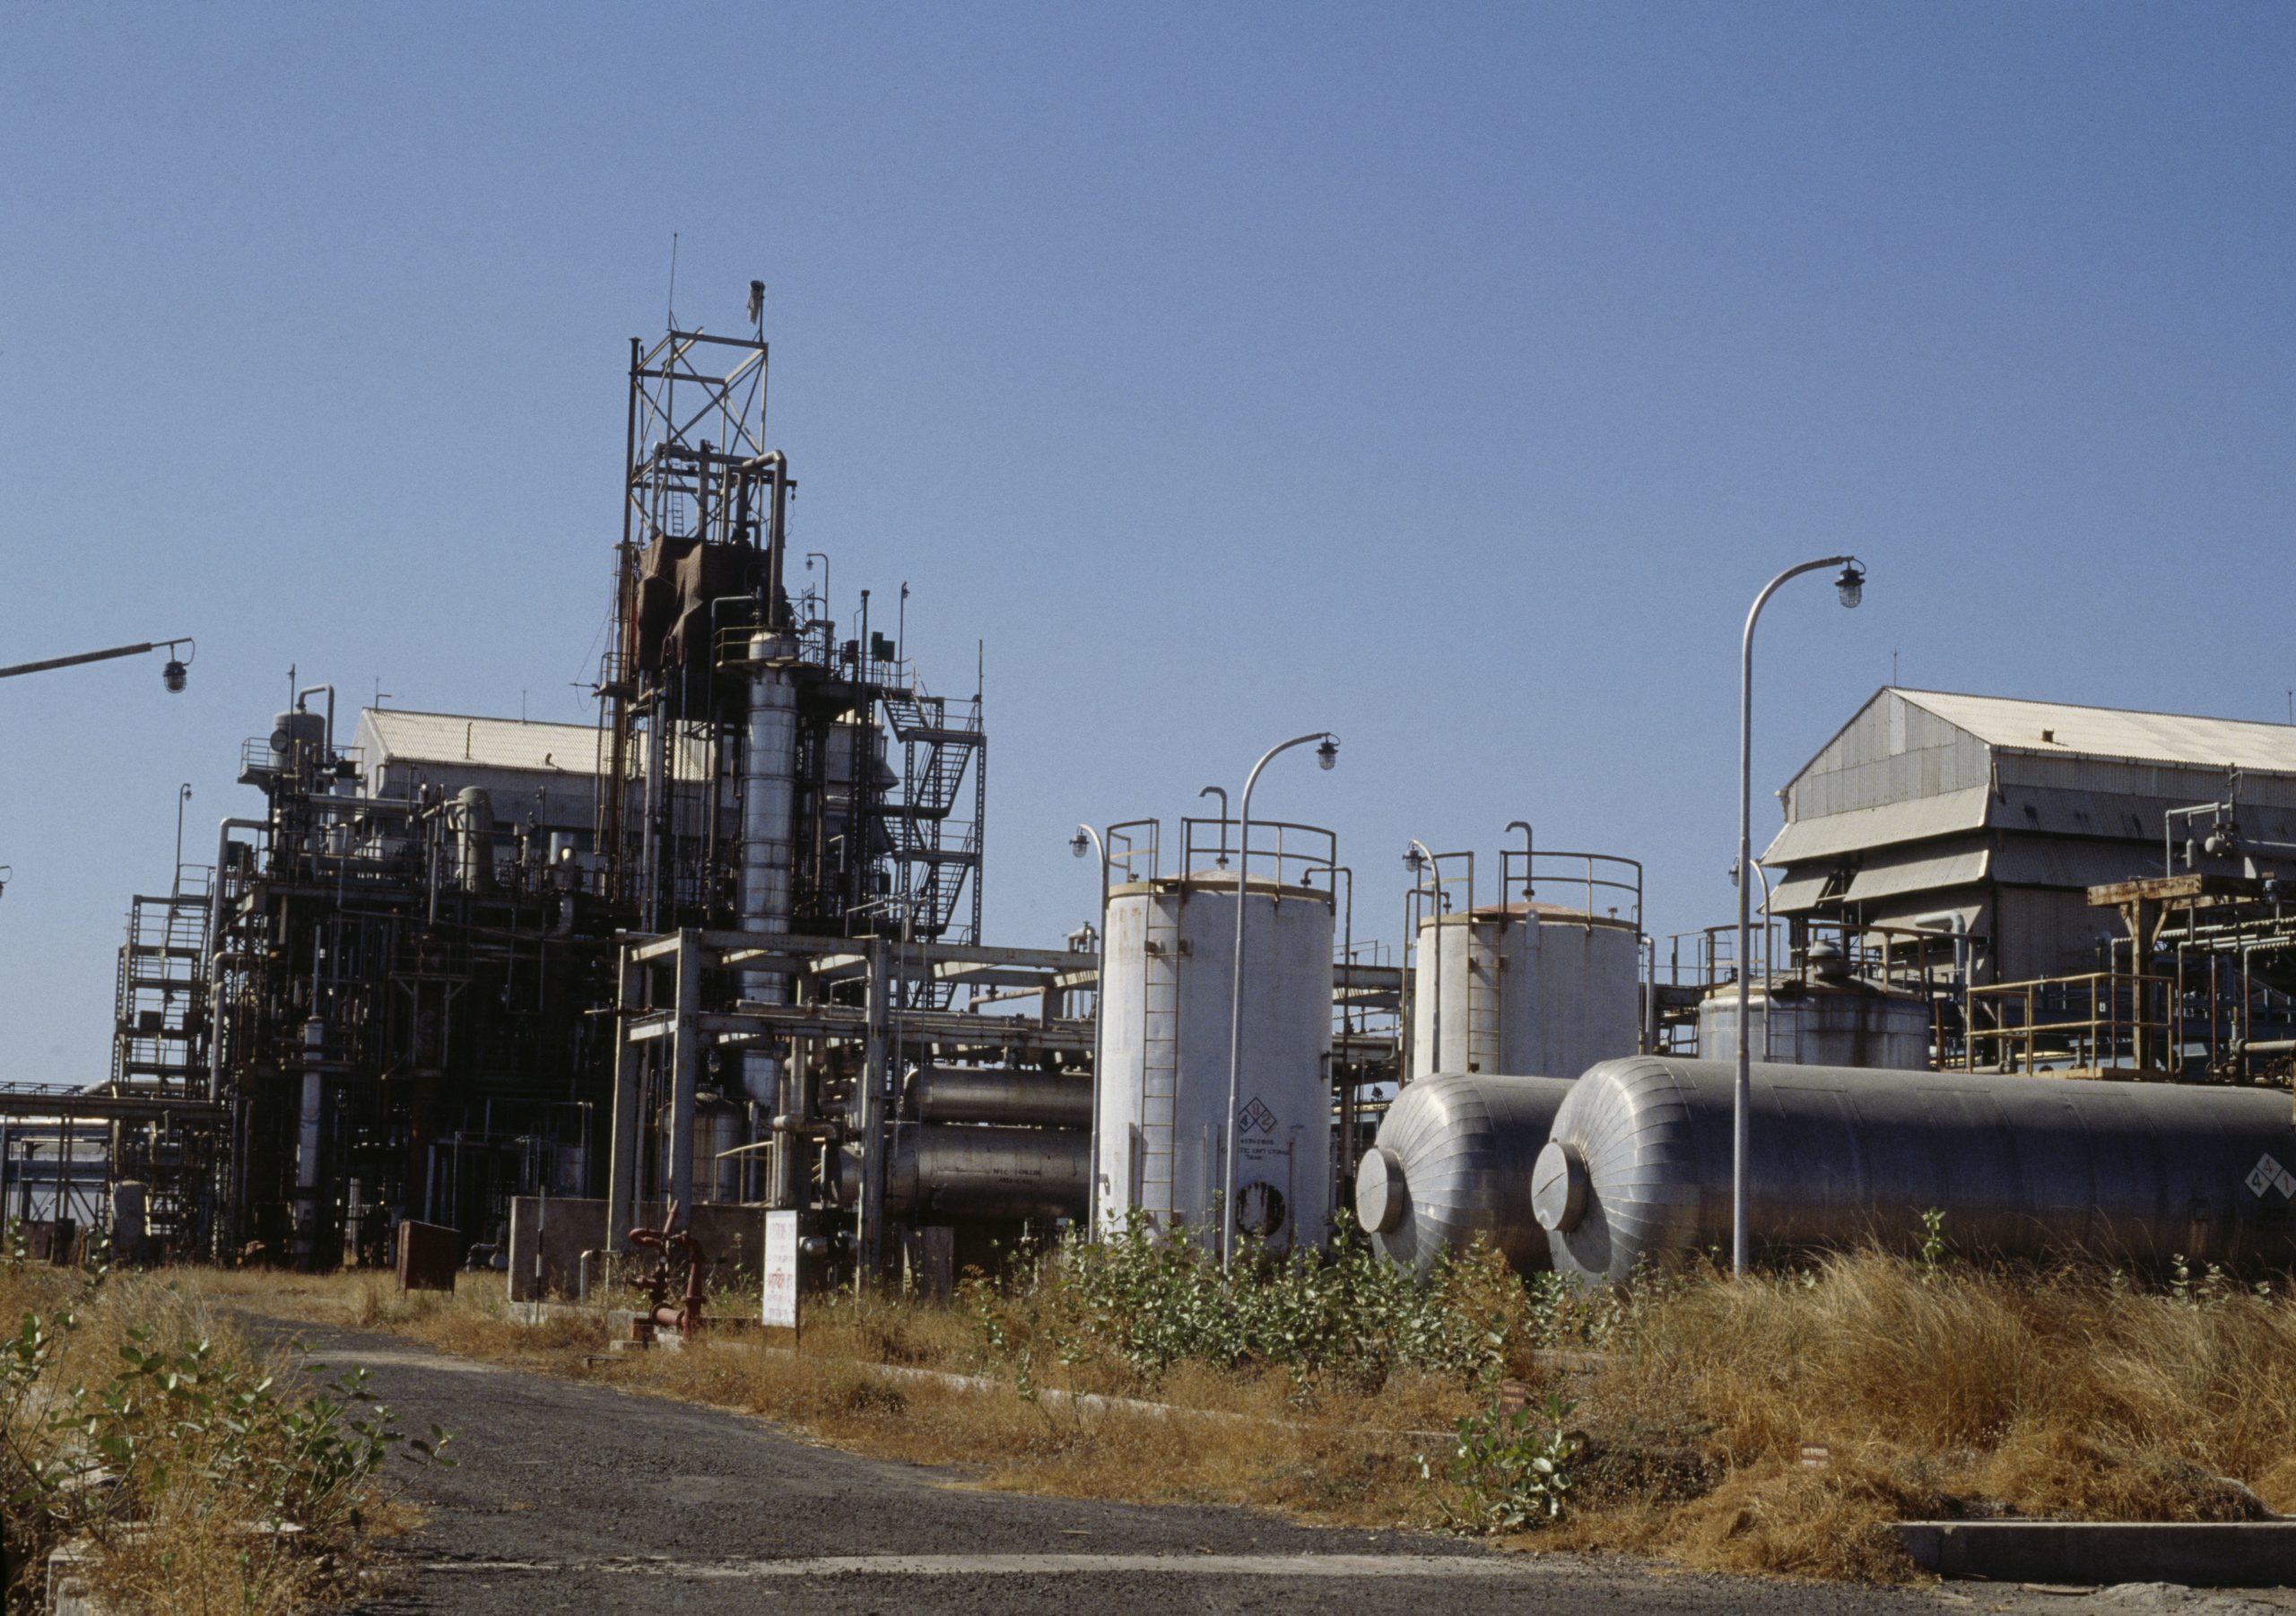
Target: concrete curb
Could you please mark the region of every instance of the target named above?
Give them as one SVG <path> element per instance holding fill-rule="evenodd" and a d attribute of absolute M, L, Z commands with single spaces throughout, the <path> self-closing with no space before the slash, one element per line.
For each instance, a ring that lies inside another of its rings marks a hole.
<path fill-rule="evenodd" d="M 1995 1521 L 1911 1521 L 1894 1525 L 1900 1541 L 1918 1567 L 1946 1577 L 1972 1577 L 2007 1582 L 2103 1585 L 2134 1582 L 2170 1582 L 2192 1586 L 2296 1586 L 2296 1521 L 2180 1524 L 2177 1523 Z"/>

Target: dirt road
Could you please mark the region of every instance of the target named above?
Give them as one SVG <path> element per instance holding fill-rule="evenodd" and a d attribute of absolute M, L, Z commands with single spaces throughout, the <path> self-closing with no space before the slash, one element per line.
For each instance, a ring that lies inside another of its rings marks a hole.
<path fill-rule="evenodd" d="M 1300 1527 L 1228 1508 L 1120 1507 L 980 1490 L 952 1472 L 876 1461 L 818 1447 L 759 1421 L 441 1355 L 400 1339 L 283 1325 L 334 1368 L 362 1367 L 411 1429 L 436 1421 L 456 1429 L 458 1469 L 430 1473 L 416 1487 L 431 1516 L 405 1547 L 403 1591 L 366 1608 L 372 1612 L 535 1616 L 540 1612 L 1057 1612 L 1064 1616 L 1310 1611 L 1382 1616 L 1484 1616 L 1492 1610 L 1636 1615 L 1692 1612 L 1917 1613 L 2076 1608 L 2072 1601 L 2010 1592 L 1842 1589 L 1661 1571 L 1607 1559 L 1499 1554 L 1452 1538 Z"/>

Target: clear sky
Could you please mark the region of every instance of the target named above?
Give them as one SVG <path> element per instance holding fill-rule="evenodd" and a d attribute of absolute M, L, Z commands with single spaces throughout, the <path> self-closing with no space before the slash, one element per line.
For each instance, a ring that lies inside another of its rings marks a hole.
<path fill-rule="evenodd" d="M 1335 774 L 1295 753 L 1263 781 L 1261 812 L 1334 824 L 1361 875 L 1357 931 L 1399 931 L 1405 838 L 1490 850 L 1519 816 L 1547 843 L 1646 859 L 1655 932 L 1728 917 L 1738 624 L 1759 584 L 1788 562 L 1849 548 L 1873 569 L 1865 607 L 1845 613 L 1821 579 L 1796 584 L 1766 616 L 1757 711 L 1757 837 L 1778 821 L 1768 796 L 1897 665 L 1911 685 L 2286 720 L 2296 456 L 2296 9 L 2274 5 L 1941 4 L 1897 5 L 374 6 L 0 6 L 0 664 L 165 634 L 199 639 L 189 692 L 164 696 L 153 658 L 0 682 L 0 1080 L 88 1080 L 104 1073 L 118 929 L 129 893 L 167 885 L 178 782 L 193 784 L 191 846 L 258 799 L 232 782 L 240 739 L 267 733 L 290 670 L 413 707 L 585 720 L 617 522 L 628 338 L 661 329 L 674 231 L 682 317 L 730 328 L 751 277 L 768 282 L 773 431 L 800 482 L 794 535 L 833 557 L 839 607 L 911 584 L 909 641 L 937 689 L 965 690 L 985 639 L 992 731 L 987 926 L 995 941 L 1045 945 L 1089 914 L 1094 877 L 1063 846 L 1074 821 L 1184 812 L 1279 738 L 1328 725 L 1345 742 Z"/>

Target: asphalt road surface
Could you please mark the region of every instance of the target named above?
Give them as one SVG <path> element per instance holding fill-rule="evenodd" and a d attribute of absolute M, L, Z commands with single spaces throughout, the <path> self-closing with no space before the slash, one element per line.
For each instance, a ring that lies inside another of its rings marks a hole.
<path fill-rule="evenodd" d="M 454 1358 L 400 1339 L 264 1323 L 299 1334 L 333 1369 L 363 1367 L 409 1430 L 440 1422 L 455 1430 L 457 1469 L 427 1472 L 413 1489 L 430 1520 L 404 1544 L 398 1591 L 363 1608 L 373 1615 L 536 1616 L 540 1612 L 901 1612 L 1115 1616 L 1308 1611 L 1382 1616 L 1488 1616 L 1491 1612 L 1876 1613 L 2095 1609 L 2093 1600 L 1964 1584 L 1943 1590 L 1848 1588 L 1684 1573 L 1601 1557 L 1505 1554 L 1448 1537 L 1303 1527 L 1230 1508 L 1123 1506 L 979 1490 L 953 1471 L 869 1459 L 813 1445 L 761 1421 Z M 2109 1608 L 2228 1612 L 2269 1608 L 2163 1589 Z"/>

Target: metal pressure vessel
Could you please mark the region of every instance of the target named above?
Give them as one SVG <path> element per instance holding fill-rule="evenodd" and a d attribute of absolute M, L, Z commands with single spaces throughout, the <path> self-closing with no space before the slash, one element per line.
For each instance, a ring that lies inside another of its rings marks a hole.
<path fill-rule="evenodd" d="M 1090 1078 L 1054 1072 L 995 1067 L 924 1065 L 912 1071 L 909 1087 L 918 1119 L 926 1123 L 991 1123 L 1088 1130 L 1091 1123 L 1092 1094 Z"/>
<path fill-rule="evenodd" d="M 1354 1189 L 1356 1216 L 1374 1248 L 1390 1262 L 1425 1273 L 1445 1247 L 1464 1249 L 1482 1234 L 1523 1274 L 1550 1267 L 1546 1238 L 1533 1216 L 1530 1202 L 1531 1169 L 1572 1085 L 1570 1081 L 1547 1077 L 1454 1073 L 1422 1078 L 1402 1088 L 1381 1122 L 1375 1142 L 1358 1162 Z"/>
<path fill-rule="evenodd" d="M 1236 1227 L 1279 1249 L 1326 1239 L 1333 1174 L 1330 1077 L 1333 913 L 1330 891 L 1254 878 L 1241 900 L 1248 905 L 1240 1047 L 1231 1131 L 1229 1112 L 1231 1001 L 1238 894 L 1233 875 L 1206 873 L 1121 884 L 1110 891 L 1106 913 L 1099 1090 L 1098 1202 L 1102 1222 L 1115 1225 L 1136 1209 L 1167 1229 L 1176 1222 L 1213 1233 L 1231 1131 L 1236 1140 Z"/>
<path fill-rule="evenodd" d="M 1090 1154 L 1088 1135 L 1075 1131 L 978 1125 L 903 1125 L 896 1129 L 886 1163 L 885 1209 L 891 1214 L 924 1214 L 930 1218 L 1080 1220 L 1085 1215 L 1085 1189 Z M 860 1176 L 857 1145 L 846 1145 L 838 1186 L 840 1201 L 850 1205 L 859 1192 Z"/>
<path fill-rule="evenodd" d="M 1872 1242 L 1904 1250 L 1921 1241 L 1925 1211 L 1943 1212 L 1944 1238 L 1955 1249 L 2013 1256 L 2085 1255 L 2109 1262 L 2281 1265 L 2296 1257 L 2296 1127 L 2286 1092 L 2135 1082 L 1756 1064 L 1750 1111 L 1750 1243 L 1769 1254 Z M 1572 1086 L 1533 1171 L 1532 1204 L 1557 1271 L 1582 1279 L 1624 1281 L 1640 1263 L 1730 1244 L 1734 1065 L 1640 1056 L 1597 1064 Z"/>

